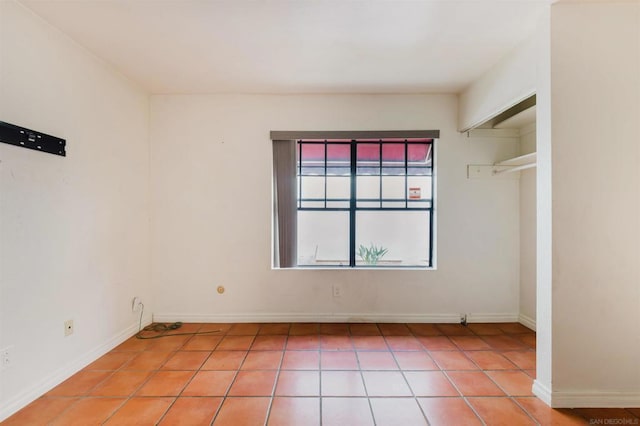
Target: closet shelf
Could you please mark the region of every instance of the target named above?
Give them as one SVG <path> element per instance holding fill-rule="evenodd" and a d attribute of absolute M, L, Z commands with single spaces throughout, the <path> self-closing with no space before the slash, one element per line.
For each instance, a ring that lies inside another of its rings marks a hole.
<path fill-rule="evenodd" d="M 536 152 L 523 155 L 509 159 L 494 163 L 495 166 L 514 166 L 531 165 L 535 166 L 536 162 Z"/>

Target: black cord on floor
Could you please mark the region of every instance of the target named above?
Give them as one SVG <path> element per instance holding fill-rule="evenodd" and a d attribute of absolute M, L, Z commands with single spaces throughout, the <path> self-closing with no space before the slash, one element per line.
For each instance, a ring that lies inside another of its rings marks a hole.
<path fill-rule="evenodd" d="M 144 304 L 140 303 L 141 307 L 141 311 L 139 321 L 139 332 L 134 336 L 138 339 L 155 339 L 165 337 L 173 336 L 196 335 L 212 334 L 221 332 L 221 329 L 202 332 L 174 333 L 167 334 L 168 331 L 179 329 L 184 324 L 181 322 L 176 322 L 168 324 L 160 323 L 153 323 L 143 328 L 141 324 L 144 311 Z M 163 334 L 151 335 L 143 335 L 144 332 L 152 332 L 161 333 Z"/>

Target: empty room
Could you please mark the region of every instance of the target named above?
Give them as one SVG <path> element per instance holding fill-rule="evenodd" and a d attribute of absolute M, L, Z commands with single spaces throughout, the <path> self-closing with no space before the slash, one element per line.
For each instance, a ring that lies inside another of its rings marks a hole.
<path fill-rule="evenodd" d="M 563 425 L 640 423 L 640 1 L 571 0 L 273 0 L 0 0 L 0 424 L 13 425 Z"/>

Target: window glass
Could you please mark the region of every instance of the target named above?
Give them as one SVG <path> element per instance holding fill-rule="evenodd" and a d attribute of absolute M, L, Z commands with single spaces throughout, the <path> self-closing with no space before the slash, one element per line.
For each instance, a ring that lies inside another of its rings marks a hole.
<path fill-rule="evenodd" d="M 349 176 L 344 177 L 327 177 L 327 199 L 349 199 L 351 190 L 351 180 Z"/>
<path fill-rule="evenodd" d="M 358 200 L 371 199 L 380 199 L 380 176 L 357 176 L 357 196 Z"/>
<path fill-rule="evenodd" d="M 386 200 L 395 199 L 405 200 L 405 176 L 382 176 L 382 198 Z"/>
<path fill-rule="evenodd" d="M 298 264 L 302 266 L 349 266 L 349 213 L 342 211 L 298 211 Z"/>
<path fill-rule="evenodd" d="M 325 199 L 325 178 L 322 176 L 301 176 L 301 200 L 310 199 Z"/>
<path fill-rule="evenodd" d="M 377 249 L 387 249 L 386 253 L 378 261 L 377 266 L 397 266 L 404 265 L 429 266 L 429 250 L 430 216 L 420 211 L 361 211 L 357 213 L 356 225 L 356 245 L 359 249 L 361 245 L 370 251 Z M 356 264 L 370 266 L 363 257 L 358 256 Z"/>
<path fill-rule="evenodd" d="M 433 175 L 432 140 L 384 140 L 358 141 L 298 141 L 298 222 L 297 226 L 298 260 L 299 266 L 394 267 L 431 267 L 432 256 L 433 198 Z"/>
<path fill-rule="evenodd" d="M 398 166 L 404 169 L 405 163 L 405 143 L 400 143 L 395 142 L 391 143 L 382 143 L 382 163 L 383 167 L 388 166 Z"/>

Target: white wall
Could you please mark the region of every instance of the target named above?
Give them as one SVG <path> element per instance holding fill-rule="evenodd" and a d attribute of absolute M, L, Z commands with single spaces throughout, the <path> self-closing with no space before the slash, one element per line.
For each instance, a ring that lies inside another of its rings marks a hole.
<path fill-rule="evenodd" d="M 519 189 L 520 255 L 520 307 L 519 311 L 521 320 L 530 326 L 536 322 L 536 207 L 536 167 L 520 171 Z M 527 154 L 536 151 L 536 134 L 535 127 L 528 127 L 520 129 L 520 154 Z"/>
<path fill-rule="evenodd" d="M 511 52 L 463 91 L 460 95 L 460 105 L 458 123 L 458 129 L 466 130 L 481 124 L 491 118 L 530 96 L 536 92 L 536 77 L 537 47 L 536 39 L 532 38 L 523 42 Z"/>
<path fill-rule="evenodd" d="M 67 139 L 67 158 L 60 157 L 0 143 L 0 349 L 12 345 L 12 365 L 0 373 L 0 420 L 79 369 L 137 329 L 137 315 L 131 312 L 131 297 L 141 296 L 151 311 L 149 282 L 148 121 L 148 97 L 67 38 L 12 1 L 0 1 L 0 120 Z M 63 321 L 74 319 L 75 333 L 64 338 Z"/>
<path fill-rule="evenodd" d="M 640 209 L 640 2 L 570 2 L 552 6 L 551 25 L 552 142 L 553 222 L 553 385 L 552 404 L 559 406 L 640 406 Z"/>
<path fill-rule="evenodd" d="M 469 180 L 466 176 L 466 164 L 485 164 L 517 154 L 517 143 L 470 140 L 457 133 L 457 101 L 455 95 L 411 96 L 371 95 L 264 96 L 254 95 L 213 95 L 209 96 L 155 96 L 151 97 L 152 195 L 153 208 L 152 279 L 156 294 L 156 319 L 213 320 L 325 319 L 455 320 L 460 312 L 482 315 L 476 319 L 517 319 L 519 282 L 518 259 L 518 183 L 514 180 Z M 271 151 L 269 130 L 374 130 L 378 129 L 441 129 L 437 149 L 437 271 L 310 270 L 271 270 Z M 332 299 L 331 284 L 343 286 L 342 298 Z M 225 295 L 218 295 L 215 290 L 219 284 L 227 287 Z"/>

